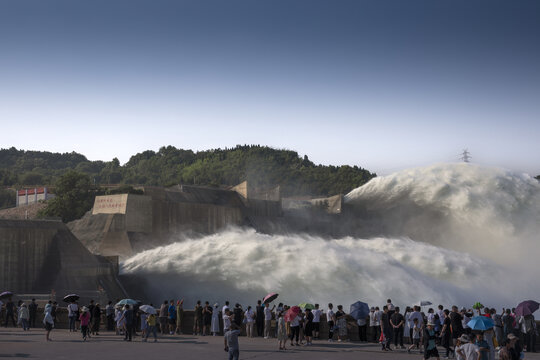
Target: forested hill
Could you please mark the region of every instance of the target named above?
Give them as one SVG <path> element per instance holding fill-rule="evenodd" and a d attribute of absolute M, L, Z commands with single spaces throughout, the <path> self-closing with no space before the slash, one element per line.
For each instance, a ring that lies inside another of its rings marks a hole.
<path fill-rule="evenodd" d="M 163 147 L 157 152 L 149 150 L 132 156 L 128 162 L 121 166 L 117 158 L 109 162 L 99 161 L 90 161 L 83 155 L 76 153 L 57 153 L 19 150 L 14 148 L 0 150 L 0 186 L 53 184 L 63 174 L 69 170 L 75 170 L 89 175 L 91 180 L 97 184 L 133 184 L 166 186 L 174 184 L 191 184 L 213 186 L 234 185 L 246 180 L 259 185 L 281 185 L 283 196 L 296 195 L 330 195 L 347 192 L 363 184 L 376 175 L 356 166 L 329 166 L 317 165 L 310 161 L 307 156 L 302 157 L 295 151 L 274 149 L 269 147 L 255 145 L 249 146 L 245 145 L 229 149 L 219 149 L 196 152 L 176 148 L 171 146 Z"/>

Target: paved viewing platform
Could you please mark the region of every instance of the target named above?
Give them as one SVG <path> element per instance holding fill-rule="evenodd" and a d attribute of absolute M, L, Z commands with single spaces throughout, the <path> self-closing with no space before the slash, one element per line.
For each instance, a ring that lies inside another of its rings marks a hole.
<path fill-rule="evenodd" d="M 80 333 L 72 333 L 64 329 L 51 331 L 52 342 L 45 342 L 45 331 L 41 329 L 33 329 L 25 333 L 19 328 L 0 328 L 0 358 L 59 359 L 95 360 L 100 359 L 192 359 L 196 360 L 207 359 L 227 359 L 227 354 L 223 348 L 223 337 L 182 335 L 160 336 L 156 344 L 151 337 L 148 342 L 141 342 L 141 336 L 134 337 L 132 342 L 123 342 L 123 336 L 118 336 L 111 332 L 103 332 L 83 343 Z M 325 340 L 315 340 L 313 346 L 288 347 L 286 351 L 277 350 L 278 344 L 276 339 L 266 340 L 262 338 L 249 339 L 245 337 L 240 337 L 240 359 L 423 359 L 422 355 L 417 350 L 409 354 L 404 350 L 400 349 L 389 352 L 382 352 L 378 344 L 351 342 L 334 342 L 330 343 Z M 540 353 L 526 354 L 526 359 L 540 359 Z"/>

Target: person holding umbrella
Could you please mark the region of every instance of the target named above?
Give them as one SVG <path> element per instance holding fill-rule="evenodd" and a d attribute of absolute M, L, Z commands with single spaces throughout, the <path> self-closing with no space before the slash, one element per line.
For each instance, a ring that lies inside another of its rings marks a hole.
<path fill-rule="evenodd" d="M 268 340 L 271 336 L 271 329 L 272 311 L 274 310 L 275 306 L 271 309 L 270 310 L 269 303 L 265 301 L 264 314 L 264 338 Z"/>

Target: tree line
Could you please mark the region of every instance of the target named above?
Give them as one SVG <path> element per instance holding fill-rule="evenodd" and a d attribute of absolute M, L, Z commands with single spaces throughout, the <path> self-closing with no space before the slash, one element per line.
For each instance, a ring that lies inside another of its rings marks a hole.
<path fill-rule="evenodd" d="M 346 193 L 368 181 L 377 175 L 357 166 L 316 165 L 306 156 L 300 156 L 297 152 L 257 145 L 239 145 L 233 148 L 217 149 L 196 152 L 171 146 L 161 147 L 157 152 L 149 150 L 133 155 L 126 164 L 122 165 L 116 157 L 111 161 L 90 161 L 83 155 L 74 152 L 68 153 L 56 153 L 41 151 L 26 151 L 13 148 L 0 150 L 0 187 L 17 187 L 49 184 L 54 186 L 67 171 L 73 171 L 86 175 L 92 187 L 102 184 L 129 184 L 163 186 L 169 186 L 175 184 L 188 184 L 210 186 L 234 185 L 246 180 L 256 186 L 267 186 L 280 185 L 283 196 L 301 195 L 324 196 Z"/>

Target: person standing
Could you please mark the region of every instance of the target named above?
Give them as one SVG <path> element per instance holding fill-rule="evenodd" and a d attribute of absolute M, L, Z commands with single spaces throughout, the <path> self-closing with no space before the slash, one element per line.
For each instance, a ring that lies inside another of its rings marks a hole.
<path fill-rule="evenodd" d="M 286 323 L 284 317 L 284 315 L 285 311 L 283 311 L 278 314 L 277 327 L 277 335 L 279 346 L 279 350 L 286 350 L 286 342 L 288 338 L 287 334 Z"/>
<path fill-rule="evenodd" d="M 256 321 L 255 321 L 257 329 L 257 336 L 261 337 L 262 336 L 264 335 L 264 308 L 261 303 L 261 300 L 258 300 L 256 308 Z"/>
<path fill-rule="evenodd" d="M 213 336 L 216 336 L 220 331 L 219 313 L 218 303 L 215 303 L 213 308 L 211 326 L 211 332 Z"/>
<path fill-rule="evenodd" d="M 53 319 L 54 324 L 56 327 L 57 321 L 57 311 L 58 303 L 55 301 L 53 301 L 51 309 L 51 315 Z"/>
<path fill-rule="evenodd" d="M 18 319 L 22 326 L 23 330 L 24 331 L 25 331 L 29 330 L 29 319 L 30 317 L 28 308 L 26 304 L 22 303 L 18 311 Z"/>
<path fill-rule="evenodd" d="M 312 344 L 313 332 L 313 320 L 314 316 L 311 310 L 312 309 L 306 309 L 305 314 L 304 333 L 306 340 L 306 346 L 311 346 Z"/>
<path fill-rule="evenodd" d="M 44 310 L 44 316 L 43 323 L 45 327 L 46 331 L 46 341 L 53 341 L 50 337 L 50 333 L 52 330 L 54 326 L 54 321 L 52 316 L 51 315 L 52 306 L 51 304 L 47 304 Z"/>
<path fill-rule="evenodd" d="M 490 312 L 491 313 L 491 317 L 494 322 L 494 328 L 495 334 L 497 341 L 498 344 L 502 344 L 504 340 L 503 332 L 503 328 L 502 317 L 501 315 L 497 313 L 495 308 L 492 308 Z"/>
<path fill-rule="evenodd" d="M 90 316 L 90 324 L 92 324 L 93 323 L 94 309 L 95 306 L 94 301 L 95 300 L 91 299 L 89 304 L 88 309 Z M 89 333 L 90 335 L 90 332 Z"/>
<path fill-rule="evenodd" d="M 338 305 L 338 310 L 335 315 L 337 321 L 338 333 L 338 342 L 342 341 L 347 340 L 348 333 L 347 328 L 346 315 L 343 309 L 343 305 Z"/>
<path fill-rule="evenodd" d="M 234 318 L 233 320 L 236 324 L 240 330 L 242 329 L 243 317 L 244 312 L 240 304 L 236 302 L 235 307 L 233 313 L 234 314 Z"/>
<path fill-rule="evenodd" d="M 203 310 L 203 315 L 202 313 L 203 319 L 203 336 L 206 336 L 207 332 L 207 330 L 209 331 L 211 326 L 213 310 L 208 301 L 206 301 Z"/>
<path fill-rule="evenodd" d="M 17 325 L 15 319 L 15 305 L 10 296 L 5 305 L 6 312 L 5 325 L 6 329 L 8 327 L 8 323 L 9 319 L 11 319 L 13 326 L 16 327 Z"/>
<path fill-rule="evenodd" d="M 201 304 L 201 300 L 198 300 L 194 309 L 194 321 L 193 334 L 196 335 L 201 335 L 202 333 L 202 316 L 203 308 Z"/>
<path fill-rule="evenodd" d="M 184 315 L 183 305 L 184 299 L 182 299 L 177 301 L 176 310 L 177 318 L 176 329 L 176 333 L 181 335 L 182 333 L 182 327 Z"/>
<path fill-rule="evenodd" d="M 411 339 L 412 341 L 411 345 L 408 347 L 407 352 L 410 353 L 413 348 L 416 347 L 417 351 L 419 348 L 422 330 L 419 324 L 418 318 L 414 318 L 413 320 L 412 331 Z"/>
<path fill-rule="evenodd" d="M 146 320 L 147 324 L 147 327 L 143 337 L 142 341 L 146 342 L 148 338 L 150 333 L 152 333 L 154 337 L 154 342 L 157 342 L 156 318 L 154 314 L 149 314 Z"/>
<path fill-rule="evenodd" d="M 459 346 L 455 348 L 456 354 L 456 359 L 458 359 L 458 355 L 462 360 L 476 360 L 478 356 L 477 349 L 476 345 L 470 342 L 470 338 L 464 333 L 458 340 Z"/>
<path fill-rule="evenodd" d="M 76 330 L 76 323 L 78 310 L 78 306 L 75 301 L 72 301 L 67 307 L 68 312 L 69 324 L 69 331 L 71 332 L 75 332 Z"/>
<path fill-rule="evenodd" d="M 174 303 L 174 299 L 170 299 L 170 304 L 168 308 L 168 318 L 169 334 L 172 335 L 175 333 L 177 318 L 176 307 Z"/>
<path fill-rule="evenodd" d="M 434 329 L 434 323 L 428 322 L 426 327 L 424 330 L 424 359 L 428 359 L 434 357 L 439 360 L 440 359 L 435 340 L 436 340 L 436 333 Z"/>
<path fill-rule="evenodd" d="M 126 327 L 124 341 L 132 341 L 132 337 L 133 325 L 134 321 L 133 310 L 131 310 L 130 306 L 126 304 L 125 309 L 123 313 L 122 318 L 125 322 L 125 329 Z"/>
<path fill-rule="evenodd" d="M 381 318 L 381 330 L 382 336 L 383 338 L 381 343 L 383 351 L 387 351 L 392 350 L 390 346 L 390 345 L 392 338 L 392 328 L 390 322 L 390 318 L 389 313 L 388 306 L 385 305 L 383 308 L 383 312 Z"/>
<path fill-rule="evenodd" d="M 272 312 L 273 308 L 271 309 L 270 310 L 269 303 L 265 303 L 264 312 L 264 338 L 268 340 L 271 336 L 271 328 Z"/>
<path fill-rule="evenodd" d="M 165 300 L 164 301 L 160 308 L 159 313 L 159 318 L 160 328 L 162 335 L 165 335 L 167 331 L 168 311 L 168 302 L 169 301 Z"/>
<path fill-rule="evenodd" d="M 395 348 L 397 348 L 399 343 L 401 349 L 405 348 L 403 344 L 403 330 L 404 318 L 402 314 L 400 314 L 400 309 L 399 307 L 395 307 L 395 311 L 393 315 L 391 316 L 390 321 L 391 325 L 393 329 L 394 344 Z"/>
<path fill-rule="evenodd" d="M 477 349 L 476 349 L 478 356 L 478 360 L 488 360 L 489 358 L 490 348 L 489 344 L 485 341 L 483 334 L 484 333 L 478 333 L 476 336 L 476 340 L 475 344 Z"/>
<path fill-rule="evenodd" d="M 357 320 L 357 321 L 359 337 L 359 341 L 363 342 L 367 342 L 367 321 L 366 317 L 362 317 Z"/>
<path fill-rule="evenodd" d="M 239 360 L 239 347 L 238 336 L 240 335 L 240 331 L 237 325 L 233 323 L 230 330 L 225 333 L 224 338 L 225 351 L 228 352 L 229 357 L 227 358 L 230 360 Z"/>
<path fill-rule="evenodd" d="M 320 317 L 322 312 L 319 308 L 319 304 L 315 304 L 315 308 L 312 310 L 313 316 L 313 339 L 319 339 L 320 331 Z"/>
<path fill-rule="evenodd" d="M 112 305 L 112 301 L 109 301 L 107 305 L 105 310 L 106 314 L 107 322 L 107 330 L 109 331 L 113 331 L 114 329 L 114 312 L 115 314 L 113 303 Z"/>
<path fill-rule="evenodd" d="M 503 310 L 504 313 L 502 317 L 504 335 L 504 339 L 507 339 L 509 334 L 512 333 L 514 319 L 511 315 L 511 310 L 509 309 Z"/>
<path fill-rule="evenodd" d="M 93 312 L 91 317 L 92 321 L 92 335 L 99 335 L 99 331 L 101 319 L 101 313 L 100 304 L 98 303 L 93 307 Z"/>
<path fill-rule="evenodd" d="M 226 309 L 222 316 L 223 322 L 224 334 L 231 329 L 231 328 L 232 320 L 231 322 L 232 317 L 230 309 Z"/>
<path fill-rule="evenodd" d="M 334 328 L 336 324 L 336 317 L 334 312 L 333 311 L 333 304 L 329 302 L 328 306 L 328 310 L 326 312 L 327 323 L 329 330 L 328 341 L 331 342 L 333 341 L 334 332 Z"/>
<path fill-rule="evenodd" d="M 378 343 L 379 341 L 381 329 L 380 325 L 381 313 L 378 307 L 372 307 L 370 310 L 369 319 L 372 337 L 372 342 L 374 343 Z"/>
<path fill-rule="evenodd" d="M 86 342 L 89 331 L 88 327 L 90 322 L 90 315 L 87 307 L 83 306 L 81 310 L 82 310 L 81 314 L 80 314 L 79 318 L 81 325 L 81 329 L 83 340 L 84 342 L 85 340 Z"/>
<path fill-rule="evenodd" d="M 444 319 L 441 332 L 441 345 L 445 348 L 446 352 L 446 358 L 448 358 L 451 352 L 452 353 L 453 352 L 451 348 L 453 344 L 452 336 L 451 331 L 451 326 L 450 313 L 448 309 L 447 309 L 443 311 L 444 317 Z"/>
<path fill-rule="evenodd" d="M 35 300 L 35 298 L 33 298 L 28 306 L 29 314 L 29 326 L 35 328 L 36 326 L 36 317 L 38 306 Z"/>
<path fill-rule="evenodd" d="M 462 324 L 462 320 L 463 320 L 462 316 L 458 311 L 458 309 L 456 305 L 452 306 L 452 311 L 449 315 L 451 324 L 451 330 L 453 343 L 454 347 L 457 342 L 457 339 L 464 333 Z"/>
<path fill-rule="evenodd" d="M 297 314 L 290 322 L 290 339 L 291 347 L 294 346 L 293 339 L 296 338 L 296 346 L 300 346 L 299 342 L 300 328 L 300 324 L 301 318 L 300 314 Z"/>
<path fill-rule="evenodd" d="M 410 323 L 409 319 L 412 312 L 412 310 L 408 305 L 405 310 L 404 317 L 403 333 L 404 341 L 408 343 L 408 344 L 412 344 L 411 334 Z"/>
<path fill-rule="evenodd" d="M 140 319 L 141 323 L 140 326 L 141 334 L 141 338 L 143 341 L 145 337 L 148 330 L 148 321 L 147 323 L 148 314 L 144 312 L 143 311 L 140 315 Z"/>
<path fill-rule="evenodd" d="M 254 328 L 255 314 L 251 306 L 248 306 L 247 310 L 245 311 L 244 316 L 246 327 L 246 336 L 250 338 L 254 337 Z"/>

